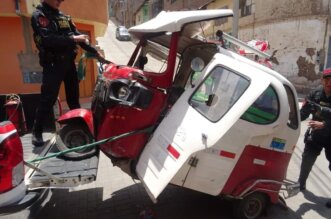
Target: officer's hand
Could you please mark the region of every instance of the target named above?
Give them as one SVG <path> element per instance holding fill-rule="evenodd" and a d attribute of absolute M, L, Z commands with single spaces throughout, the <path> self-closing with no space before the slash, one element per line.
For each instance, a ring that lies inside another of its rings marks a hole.
<path fill-rule="evenodd" d="M 99 50 L 97 53 L 97 58 L 99 62 L 107 64 L 111 63 L 111 62 L 105 59 L 103 55 Z"/>
<path fill-rule="evenodd" d="M 310 127 L 314 130 L 316 130 L 324 128 L 324 122 L 322 122 L 318 121 L 313 120 L 309 121 L 308 126 Z"/>
<path fill-rule="evenodd" d="M 320 105 L 312 101 L 308 100 L 307 101 L 310 108 L 311 113 L 313 114 L 317 113 L 319 114 L 321 112 L 322 108 Z"/>
<path fill-rule="evenodd" d="M 86 42 L 84 43 L 89 44 L 89 39 L 88 35 L 82 34 L 80 35 L 73 35 L 72 37 L 74 41 L 75 42 L 79 43 L 82 42 Z"/>

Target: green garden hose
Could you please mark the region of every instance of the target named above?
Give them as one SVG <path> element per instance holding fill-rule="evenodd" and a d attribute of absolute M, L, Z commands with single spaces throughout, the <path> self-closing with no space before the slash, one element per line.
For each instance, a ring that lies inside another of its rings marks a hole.
<path fill-rule="evenodd" d="M 109 142 L 111 142 L 118 139 L 136 134 L 141 133 L 149 133 L 153 131 L 155 126 L 152 126 L 144 129 L 127 132 L 116 136 L 114 136 L 104 139 L 88 144 L 65 150 L 60 152 L 50 154 L 46 156 L 42 157 L 38 157 L 32 160 L 26 161 L 29 163 L 39 162 L 40 161 L 54 157 L 60 156 L 67 153 L 72 152 L 78 151 L 86 148 L 95 147 L 95 146 Z"/>

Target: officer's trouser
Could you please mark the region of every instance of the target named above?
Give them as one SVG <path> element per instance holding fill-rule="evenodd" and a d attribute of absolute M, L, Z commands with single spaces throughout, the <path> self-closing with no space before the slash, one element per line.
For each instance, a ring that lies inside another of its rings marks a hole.
<path fill-rule="evenodd" d="M 330 140 L 326 140 L 322 141 L 319 139 L 317 140 L 310 140 L 306 141 L 306 142 L 302 156 L 302 160 L 299 178 L 299 181 L 301 185 L 305 185 L 306 181 L 313 166 L 317 158 L 320 154 L 324 146 L 326 158 L 329 162 L 329 169 L 331 172 L 331 144 Z"/>
<path fill-rule="evenodd" d="M 43 76 L 41 88 L 41 95 L 39 104 L 37 109 L 36 114 L 35 122 L 33 130 L 36 133 L 42 133 L 43 129 L 43 123 L 47 117 L 51 116 L 52 109 L 57 99 L 60 87 L 62 81 L 64 81 L 66 97 L 67 102 L 70 109 L 80 108 L 79 99 L 79 83 L 75 64 L 73 60 L 60 60 L 52 63 L 48 63 L 44 64 L 43 72 Z"/>

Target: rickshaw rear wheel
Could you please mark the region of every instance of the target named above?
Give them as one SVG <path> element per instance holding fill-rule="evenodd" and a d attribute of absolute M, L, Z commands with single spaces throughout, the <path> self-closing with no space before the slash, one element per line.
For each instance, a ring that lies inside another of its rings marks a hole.
<path fill-rule="evenodd" d="M 93 137 L 86 126 L 82 125 L 74 124 L 67 124 L 60 129 L 56 135 L 56 144 L 59 151 L 62 151 L 84 145 L 89 144 L 93 142 Z M 88 147 L 90 148 L 86 148 L 73 152 L 66 153 L 62 155 L 61 156 L 66 159 L 75 160 L 80 160 L 88 158 L 94 156 L 97 152 L 97 151 L 96 147 Z"/>
<path fill-rule="evenodd" d="M 253 219 L 257 218 L 262 214 L 266 207 L 267 203 L 267 195 L 259 192 L 254 192 L 235 203 L 233 211 L 236 219 Z"/>

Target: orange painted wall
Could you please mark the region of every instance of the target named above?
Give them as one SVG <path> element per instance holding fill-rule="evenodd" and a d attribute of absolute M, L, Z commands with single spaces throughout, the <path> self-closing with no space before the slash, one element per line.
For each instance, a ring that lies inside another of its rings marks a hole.
<path fill-rule="evenodd" d="M 98 22 L 107 24 L 108 20 L 108 0 L 67 0 L 62 3 L 60 10 L 67 14 L 70 14 L 72 17 L 89 21 Z M 3 14 L 15 14 L 15 0 L 0 0 L 0 17 L 2 13 Z M 19 0 L 21 13 L 24 14 L 32 14 L 27 9 L 27 4 L 32 4 L 37 5 L 39 2 L 39 0 Z"/>
<path fill-rule="evenodd" d="M 0 13 L 15 13 L 15 7 L 14 0 L 12 1 L 5 0 L 1 0 L 0 3 Z"/>
<path fill-rule="evenodd" d="M 19 63 L 17 55 L 20 52 L 25 50 L 25 47 L 23 37 L 22 38 L 23 32 L 22 25 L 20 17 L 2 17 L 0 20 L 0 58 L 0 94 L 9 93 L 18 93 L 39 92 L 39 86 L 34 84 L 23 84 L 22 74 L 20 70 Z"/>

